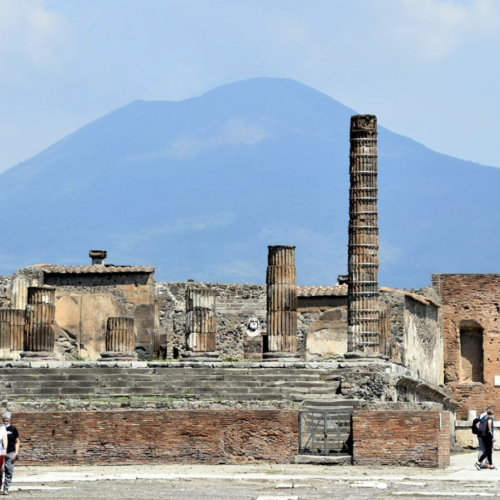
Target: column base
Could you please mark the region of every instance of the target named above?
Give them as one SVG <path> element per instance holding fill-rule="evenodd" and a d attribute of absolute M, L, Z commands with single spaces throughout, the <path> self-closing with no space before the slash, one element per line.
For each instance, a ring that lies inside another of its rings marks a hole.
<path fill-rule="evenodd" d="M 133 351 L 129 352 L 121 352 L 108 351 L 101 353 L 101 357 L 98 361 L 102 362 L 117 361 L 137 361 L 138 357 L 137 353 Z"/>
<path fill-rule="evenodd" d="M 182 353 L 182 358 L 179 362 L 190 363 L 195 362 L 199 363 L 204 362 L 210 363 L 219 362 L 223 362 L 219 357 L 219 352 L 193 352 L 189 351 L 183 354 Z"/>
<path fill-rule="evenodd" d="M 19 356 L 22 360 L 27 361 L 56 361 L 56 357 L 53 352 L 45 351 L 22 351 Z"/>
<path fill-rule="evenodd" d="M 301 356 L 299 353 L 285 352 L 267 352 L 263 353 L 262 360 L 265 362 L 296 362 L 301 360 Z"/>

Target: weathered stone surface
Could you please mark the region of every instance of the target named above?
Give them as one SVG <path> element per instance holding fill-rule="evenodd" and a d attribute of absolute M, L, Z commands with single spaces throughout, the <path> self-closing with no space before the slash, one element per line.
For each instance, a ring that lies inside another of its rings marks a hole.
<path fill-rule="evenodd" d="M 24 348 L 24 337 L 26 317 L 24 310 L 8 309 L 0 309 L 0 357 L 5 358 L 18 359 L 20 353 Z"/>
<path fill-rule="evenodd" d="M 380 296 L 380 308 L 381 312 L 380 327 L 380 352 L 396 362 L 410 369 L 423 379 L 434 384 L 442 384 L 444 379 L 443 368 L 443 346 L 441 309 L 438 298 L 432 290 L 427 288 L 412 292 L 382 288 Z M 432 296 L 427 301 L 425 295 Z"/>
<path fill-rule="evenodd" d="M 28 290 L 28 302 L 26 314 L 26 325 L 24 347 L 26 352 L 52 352 L 54 349 L 54 329 L 55 307 L 54 303 L 55 299 L 55 288 L 43 286 L 44 287 L 30 287 Z"/>
<path fill-rule="evenodd" d="M 187 348 L 190 353 L 200 353 L 215 352 L 217 347 L 217 325 L 216 302 L 216 295 L 215 291 L 204 288 L 188 287 L 186 291 L 186 342 Z"/>
<path fill-rule="evenodd" d="M 260 321 L 261 334 L 266 335 L 266 290 L 265 285 L 251 284 L 227 284 L 197 283 L 195 287 L 202 287 L 213 290 L 217 295 L 217 344 L 216 349 L 222 359 L 244 359 L 244 340 L 249 319 L 255 317 Z M 185 338 L 186 318 L 186 307 L 185 298 L 186 288 L 193 284 L 185 282 L 175 282 L 171 283 L 159 282 L 156 285 L 156 295 L 158 303 L 160 325 L 166 332 L 168 353 L 167 357 L 172 358 L 183 354 L 186 350 Z"/>
<path fill-rule="evenodd" d="M 43 266 L 31 273 L 27 270 L 22 270 L 23 275 L 28 282 L 35 282 L 48 284 L 57 288 L 55 303 L 56 308 L 55 321 L 66 333 L 71 338 L 76 340 L 78 347 L 78 355 L 84 360 L 97 360 L 105 349 L 107 318 L 121 316 L 134 318 L 135 340 L 136 347 L 142 347 L 149 352 L 153 351 L 153 338 L 155 323 L 154 273 L 146 269 L 142 272 L 128 272 L 126 267 L 120 268 L 120 272 L 92 272 L 93 266 L 88 266 L 88 271 L 76 272 L 65 272 L 66 268 L 60 265 L 60 272 L 56 272 L 59 268 L 45 274 Z M 73 353 L 66 355 L 61 351 L 58 359 L 66 359 L 74 357 Z M 107 270 L 103 266 L 95 266 Z"/>
<path fill-rule="evenodd" d="M 346 325 L 345 321 L 318 321 L 311 324 L 307 334 L 306 345 L 306 360 L 323 359 L 321 360 L 332 359 L 343 356 L 347 352 L 346 331 Z"/>
<path fill-rule="evenodd" d="M 379 349 L 378 259 L 377 156 L 377 118 L 372 115 L 356 115 L 351 117 L 350 140 L 350 182 L 349 205 L 348 282 L 348 351 L 355 352 L 376 353 Z"/>
<path fill-rule="evenodd" d="M 133 352 L 135 343 L 134 340 L 134 319 L 126 317 L 109 317 L 107 322 L 106 341 L 106 351 L 121 352 Z"/>
<path fill-rule="evenodd" d="M 297 295 L 295 261 L 295 246 L 269 246 L 267 276 L 266 282 L 267 286 L 267 353 L 297 353 Z"/>

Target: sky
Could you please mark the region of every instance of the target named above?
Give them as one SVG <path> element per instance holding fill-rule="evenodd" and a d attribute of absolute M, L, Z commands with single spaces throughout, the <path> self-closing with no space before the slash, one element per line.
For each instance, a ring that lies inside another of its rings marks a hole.
<path fill-rule="evenodd" d="M 418 141 L 439 152 L 500 168 L 498 149 L 500 105 L 500 0 L 259 0 L 0 0 L 0 172 L 29 158 L 89 122 L 136 99 L 153 100 L 179 100 L 197 96 L 217 86 L 234 81 L 263 76 L 292 78 L 315 88 L 359 112 L 376 114 L 381 125 Z"/>

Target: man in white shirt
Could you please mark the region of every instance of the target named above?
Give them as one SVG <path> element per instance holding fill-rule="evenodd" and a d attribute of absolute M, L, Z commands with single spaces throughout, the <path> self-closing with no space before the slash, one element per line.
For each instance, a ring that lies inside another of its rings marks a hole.
<path fill-rule="evenodd" d="M 0 428 L 0 463 L 3 468 L 3 465 L 6 453 L 7 445 L 7 434 L 6 429 L 4 425 L 1 425 Z"/>

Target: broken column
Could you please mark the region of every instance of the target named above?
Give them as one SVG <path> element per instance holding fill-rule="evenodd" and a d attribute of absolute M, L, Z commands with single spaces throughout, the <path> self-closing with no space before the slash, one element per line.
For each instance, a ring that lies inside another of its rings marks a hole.
<path fill-rule="evenodd" d="M 267 292 L 267 336 L 263 358 L 267 360 L 295 360 L 300 357 L 297 351 L 297 298 L 295 256 L 295 246 L 279 246 L 268 246 L 268 264 L 266 276 Z"/>
<path fill-rule="evenodd" d="M 217 327 L 216 304 L 216 291 L 204 288 L 188 287 L 186 290 L 186 343 L 187 351 L 182 356 L 184 361 L 211 361 L 218 360 L 219 356 L 217 349 Z"/>
<path fill-rule="evenodd" d="M 0 309 L 0 356 L 3 358 L 18 359 L 24 348 L 24 343 L 25 321 L 26 314 L 25 310 L 9 309 Z"/>
<path fill-rule="evenodd" d="M 109 317 L 107 323 L 105 352 L 101 353 L 101 361 L 131 361 L 136 360 L 138 356 L 134 349 L 135 349 L 134 319 L 127 317 Z"/>
<path fill-rule="evenodd" d="M 26 319 L 24 345 L 24 351 L 20 354 L 21 358 L 32 360 L 54 360 L 54 330 L 55 308 L 55 288 L 47 286 L 28 287 L 28 303 L 26 309 Z"/>
<path fill-rule="evenodd" d="M 379 352 L 379 314 L 378 255 L 379 243 L 378 236 L 377 181 L 377 120 L 375 115 L 356 115 L 351 117 L 350 140 L 350 186 L 349 209 L 348 278 L 348 350 L 347 357 L 372 355 Z"/>

